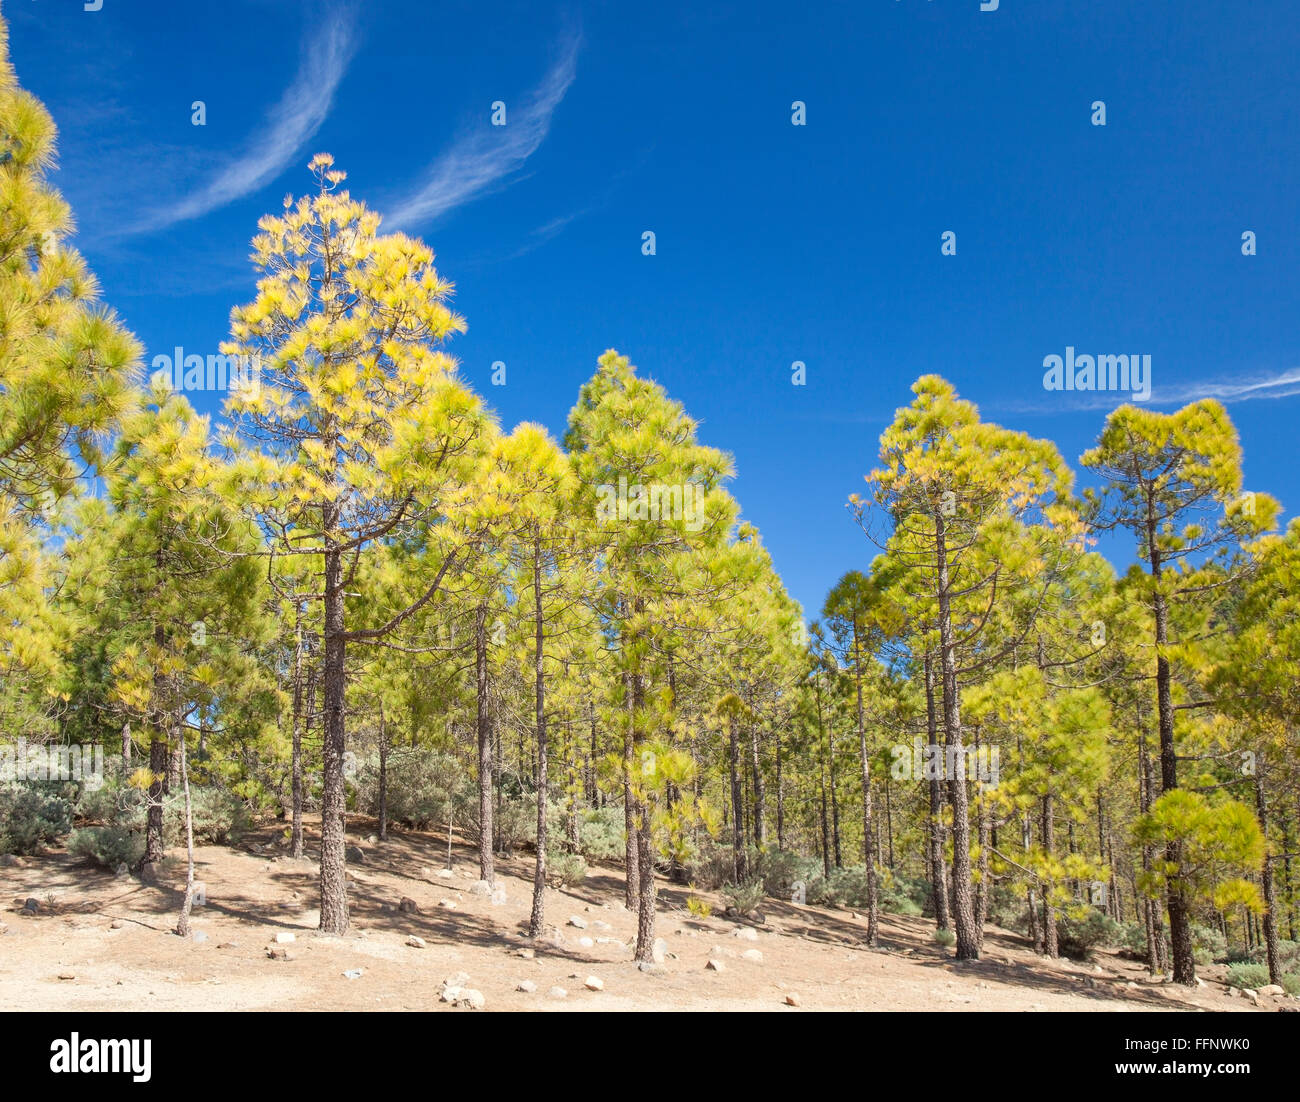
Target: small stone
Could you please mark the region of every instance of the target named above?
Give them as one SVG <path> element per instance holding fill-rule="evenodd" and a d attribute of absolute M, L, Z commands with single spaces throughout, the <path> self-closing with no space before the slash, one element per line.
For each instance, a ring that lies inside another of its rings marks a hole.
<path fill-rule="evenodd" d="M 533 993 L 537 991 L 537 986 L 532 980 L 524 980 L 516 985 L 516 991 L 527 993 Z"/>
<path fill-rule="evenodd" d="M 123 928 L 125 924 L 122 919 L 114 919 L 110 924 L 109 929 L 115 930 Z"/>
<path fill-rule="evenodd" d="M 507 895 L 503 887 L 498 886 L 492 891 L 491 898 L 492 905 L 497 906 L 504 905 L 507 901 Z"/>
<path fill-rule="evenodd" d="M 660 964 L 652 962 L 643 961 L 638 963 L 638 968 L 642 973 L 657 975 L 662 975 L 666 973 L 666 969 Z"/>
<path fill-rule="evenodd" d="M 129 877 L 129 869 L 125 862 L 120 862 L 116 867 L 114 875 L 115 875 L 115 879 L 121 880 Z"/>
<path fill-rule="evenodd" d="M 16 855 L 6 853 L 0 855 L 0 867 L 22 867 L 23 863 Z"/>
<path fill-rule="evenodd" d="M 756 948 L 743 951 L 742 955 L 743 959 L 755 962 L 762 962 L 763 958 L 762 952 Z"/>
<path fill-rule="evenodd" d="M 1269 984 L 1260 987 L 1257 991 L 1261 995 L 1273 995 L 1280 996 L 1285 994 L 1285 990 L 1281 985 L 1273 984 Z"/>
<path fill-rule="evenodd" d="M 448 869 L 439 869 L 435 874 L 437 878 L 444 879 L 451 879 L 454 874 L 452 870 Z"/>
<path fill-rule="evenodd" d="M 216 947 L 220 950 L 234 949 L 239 947 L 237 942 L 227 942 L 219 943 Z"/>
<path fill-rule="evenodd" d="M 1228 997 L 1235 998 L 1240 997 L 1242 993 L 1241 990 L 1233 986 L 1229 986 L 1227 993 Z"/>
<path fill-rule="evenodd" d="M 800 996 L 796 994 L 793 993 L 785 995 L 784 1004 L 792 1007 L 800 1007 L 802 1003 Z"/>
<path fill-rule="evenodd" d="M 547 993 L 549 997 L 560 999 L 567 997 L 567 990 L 560 986 L 556 985 L 551 987 Z"/>
<path fill-rule="evenodd" d="M 418 904 L 412 899 L 408 897 L 403 897 L 399 904 L 399 909 L 401 913 L 410 914 L 419 914 L 420 910 Z"/>
<path fill-rule="evenodd" d="M 1196 977 L 1196 986 L 1199 988 L 1204 988 L 1208 985 L 1201 977 Z"/>
<path fill-rule="evenodd" d="M 592 938 L 584 936 L 578 939 L 578 944 L 584 948 L 593 948 L 595 943 Z"/>
<path fill-rule="evenodd" d="M 440 993 L 440 999 L 444 1002 L 454 1004 L 460 996 L 462 990 L 460 987 L 444 986 Z"/>
<path fill-rule="evenodd" d="M 40 909 L 40 904 L 38 900 L 34 898 L 27 898 L 23 904 L 22 913 L 28 915 L 34 915 L 39 913 Z"/>
<path fill-rule="evenodd" d="M 68 981 L 75 980 L 75 974 L 71 972 L 60 972 L 58 975 L 58 979 L 62 981 Z"/>
<path fill-rule="evenodd" d="M 460 991 L 456 1004 L 458 1006 L 475 1010 L 483 1010 L 487 1001 L 481 991 L 470 988 L 465 988 Z"/>
<path fill-rule="evenodd" d="M 347 862 L 359 864 L 364 864 L 366 861 L 366 853 L 359 847 L 354 845 L 346 847 L 345 854 L 345 858 Z"/>
<path fill-rule="evenodd" d="M 754 941 L 758 941 L 758 935 L 757 931 L 750 927 L 737 927 L 734 932 L 734 936 L 743 940 Z"/>
<path fill-rule="evenodd" d="M 356 969 L 346 970 L 342 973 L 343 977 L 352 980 L 359 978 L 363 975 L 364 969 Z"/>
<path fill-rule="evenodd" d="M 706 964 L 706 970 L 710 970 L 716 972 L 721 972 L 725 970 L 725 967 L 722 961 L 715 959 L 709 959 Z"/>
<path fill-rule="evenodd" d="M 575 915 L 569 917 L 568 921 L 568 925 L 578 929 L 585 929 L 587 926 L 587 921 L 579 916 Z"/>
<path fill-rule="evenodd" d="M 601 920 L 593 920 L 592 925 L 595 929 L 602 930 L 608 930 L 612 929 L 612 925 Z"/>
<path fill-rule="evenodd" d="M 286 949 L 275 948 L 267 950 L 267 954 L 270 959 L 280 961 L 287 961 L 293 959 L 292 954 Z"/>
<path fill-rule="evenodd" d="M 602 991 L 604 988 L 603 980 L 593 975 L 589 975 L 584 982 L 586 989 L 593 991 Z"/>
<path fill-rule="evenodd" d="M 472 894 L 486 897 L 490 897 L 493 892 L 493 886 L 488 882 L 484 880 L 478 880 L 471 886 L 469 890 Z"/>
<path fill-rule="evenodd" d="M 199 944 L 206 943 L 209 939 L 208 934 L 201 930 L 192 930 L 191 933 L 190 938 L 194 943 Z"/>
<path fill-rule="evenodd" d="M 377 845 L 380 841 L 379 837 L 375 834 L 371 834 L 366 839 L 367 843 L 371 845 Z"/>
<path fill-rule="evenodd" d="M 275 934 L 275 942 L 278 944 L 290 944 L 296 942 L 296 936 L 293 932 L 284 931 Z"/>
<path fill-rule="evenodd" d="M 522 948 L 517 951 L 516 955 L 524 959 L 534 959 L 536 954 L 534 949 L 530 948 Z"/>
<path fill-rule="evenodd" d="M 456 910 L 457 906 L 456 902 L 446 898 L 444 898 L 439 901 L 439 907 L 449 910 Z"/>
<path fill-rule="evenodd" d="M 666 940 L 657 937 L 652 946 L 652 959 L 655 964 L 660 965 L 664 964 L 666 959 L 668 950 Z"/>
<path fill-rule="evenodd" d="M 406 940 L 405 944 L 410 947 L 421 949 L 426 948 L 426 943 L 424 939 L 415 935 L 411 935 Z"/>
<path fill-rule="evenodd" d="M 444 980 L 442 985 L 446 988 L 465 988 L 471 979 L 467 973 L 461 971 L 448 976 Z"/>

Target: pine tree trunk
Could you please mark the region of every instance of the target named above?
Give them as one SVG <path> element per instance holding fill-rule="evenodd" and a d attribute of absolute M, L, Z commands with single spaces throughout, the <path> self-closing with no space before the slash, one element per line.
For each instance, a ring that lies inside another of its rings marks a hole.
<path fill-rule="evenodd" d="M 953 759 L 957 764 L 949 788 L 953 822 L 953 887 L 952 908 L 957 937 L 956 959 L 979 959 L 979 936 L 974 913 L 970 856 L 968 794 L 965 780 L 964 753 L 956 668 L 956 644 L 952 621 L 945 529 L 942 513 L 935 513 L 935 521 L 940 647 L 940 667 L 944 715 L 948 743 L 955 751 Z"/>
<path fill-rule="evenodd" d="M 760 747 L 757 727 L 751 724 L 750 731 L 753 777 L 754 805 L 754 835 L 756 844 L 760 851 L 766 849 L 767 841 L 766 816 L 766 784 L 761 765 Z"/>
<path fill-rule="evenodd" d="M 642 801 L 638 808 L 638 854 L 639 868 L 638 883 L 639 893 L 637 913 L 637 937 L 634 959 L 639 962 L 652 962 L 655 936 L 656 904 L 656 889 L 651 832 L 651 811 L 648 801 Z"/>
<path fill-rule="evenodd" d="M 493 843 L 494 838 L 492 742 L 487 653 L 487 606 L 480 603 L 475 615 L 477 778 L 479 813 L 479 833 L 478 842 L 480 879 L 494 885 L 494 866 Z"/>
<path fill-rule="evenodd" d="M 729 719 L 729 761 L 732 814 L 733 876 L 734 883 L 742 883 L 745 874 L 744 831 L 742 805 L 742 787 L 739 760 L 738 719 L 733 714 Z"/>
<path fill-rule="evenodd" d="M 778 851 L 785 851 L 785 805 L 784 794 L 783 749 L 779 726 L 774 732 L 776 761 L 776 817 L 777 847 Z"/>
<path fill-rule="evenodd" d="M 938 776 L 932 776 L 928 781 L 929 793 L 928 838 L 929 843 L 928 864 L 930 871 L 937 929 L 949 929 L 951 924 L 948 901 L 948 878 L 944 855 L 944 828 L 942 818 L 942 787 Z M 937 748 L 938 719 L 935 700 L 935 678 L 931 655 L 927 650 L 924 662 L 928 746 Z"/>
<path fill-rule="evenodd" d="M 302 753 L 302 733 L 304 696 L 302 666 L 301 607 L 296 605 L 296 638 L 294 658 L 291 745 L 291 796 L 292 800 L 291 819 L 291 856 L 301 859 L 304 855 L 303 818 L 304 788 Z"/>
<path fill-rule="evenodd" d="M 532 903 L 528 936 L 535 938 L 540 936 L 543 930 L 545 905 L 548 792 L 548 752 L 545 707 L 544 637 L 541 577 L 541 545 L 536 539 L 533 548 L 532 576 L 534 603 L 534 635 L 535 721 L 537 748 L 536 772 L 537 823 L 536 854 Z"/>
<path fill-rule="evenodd" d="M 150 741 L 150 769 L 153 779 L 148 788 L 148 803 L 146 825 L 146 848 L 142 863 L 150 864 L 160 862 L 165 857 L 164 836 L 164 781 L 168 758 L 166 741 L 155 734 Z"/>
<path fill-rule="evenodd" d="M 320 930 L 342 936 L 349 928 L 349 911 L 346 887 L 345 834 L 345 791 L 344 762 L 346 750 L 345 716 L 346 660 L 342 552 L 329 541 L 325 555 L 324 635 L 324 659 L 323 790 L 321 820 L 321 897 Z M 336 518 L 328 517 L 325 527 L 327 531 L 333 528 Z"/>
<path fill-rule="evenodd" d="M 1271 984 L 1281 984 L 1283 973 L 1276 919 L 1277 909 L 1277 896 L 1274 879 L 1273 864 L 1267 841 L 1268 831 L 1268 814 L 1262 768 L 1256 772 L 1255 781 L 1256 808 L 1261 830 L 1265 839 L 1265 855 L 1261 876 L 1266 909 L 1263 918 L 1263 935 Z"/>
<path fill-rule="evenodd" d="M 866 904 L 868 924 L 866 938 L 868 946 L 877 947 L 879 943 L 879 899 L 876 869 L 876 853 L 871 782 L 870 758 L 866 737 L 863 698 L 861 644 L 858 624 L 855 617 L 853 624 L 854 676 L 856 695 L 856 721 L 860 756 L 863 814 L 864 873 L 866 884 Z"/>
<path fill-rule="evenodd" d="M 387 765 L 389 748 L 382 703 L 380 709 L 379 740 L 379 791 L 378 795 L 379 811 L 379 819 L 378 836 L 381 841 L 388 841 L 388 778 Z"/>
<path fill-rule="evenodd" d="M 176 931 L 179 936 L 189 938 L 191 933 L 189 920 L 193 904 L 195 887 L 194 873 L 195 869 L 191 797 L 186 756 L 185 728 L 183 724 L 178 727 L 179 734 L 180 780 L 183 789 L 186 829 L 187 863 L 186 889 Z"/>
<path fill-rule="evenodd" d="M 626 722 L 623 748 L 625 843 L 625 902 L 628 909 L 635 913 L 640 904 L 640 867 L 637 810 L 632 781 L 635 764 L 635 695 L 632 683 L 635 675 L 624 673 Z"/>
<path fill-rule="evenodd" d="M 1051 898 L 1052 884 L 1046 884 L 1044 889 L 1043 904 L 1044 945 L 1045 953 L 1049 958 L 1059 957 L 1059 946 L 1056 911 Z M 1045 854 L 1050 862 L 1054 854 L 1054 844 L 1055 834 L 1053 796 L 1049 793 L 1041 799 L 1041 834 Z"/>

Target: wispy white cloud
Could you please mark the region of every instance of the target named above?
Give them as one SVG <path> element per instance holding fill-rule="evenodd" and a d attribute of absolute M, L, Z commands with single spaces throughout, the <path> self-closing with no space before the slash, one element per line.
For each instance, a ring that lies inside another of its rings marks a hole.
<path fill-rule="evenodd" d="M 333 7 L 327 10 L 322 23 L 305 43 L 302 61 L 296 78 L 270 113 L 264 132 L 240 157 L 226 165 L 207 185 L 176 202 L 156 210 L 126 232 L 133 234 L 146 233 L 199 217 L 255 191 L 280 176 L 320 128 L 330 112 L 337 89 L 355 51 L 355 18 L 351 8 Z"/>
<path fill-rule="evenodd" d="M 500 127 L 484 127 L 457 139 L 432 165 L 423 184 L 417 190 L 393 202 L 385 219 L 387 226 L 411 228 L 426 224 L 444 213 L 501 187 L 519 170 L 547 137 L 555 111 L 575 78 L 581 35 L 575 31 L 567 33 L 560 42 L 557 60 L 521 107 L 513 109 L 507 104 L 507 125 Z"/>
<path fill-rule="evenodd" d="M 1041 400 L 1027 401 L 990 401 L 981 405 L 1017 413 L 1045 414 L 1100 409 L 1109 410 L 1128 403 L 1145 406 L 1179 406 L 1207 398 L 1215 399 L 1225 404 L 1232 404 L 1254 400 L 1276 400 L 1300 395 L 1300 368 L 1292 368 L 1273 375 L 1261 375 L 1183 382 L 1167 385 L 1153 385 L 1149 399 L 1139 402 L 1129 393 L 1120 391 L 1066 392 L 1045 393 Z"/>

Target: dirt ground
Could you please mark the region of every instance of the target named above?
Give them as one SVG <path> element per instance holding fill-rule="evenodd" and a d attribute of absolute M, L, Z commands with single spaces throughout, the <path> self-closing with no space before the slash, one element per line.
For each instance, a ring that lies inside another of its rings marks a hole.
<path fill-rule="evenodd" d="M 1260 996 L 1260 1006 L 1228 995 L 1221 965 L 1201 970 L 1207 986 L 1192 990 L 1150 981 L 1140 965 L 1103 951 L 1090 963 L 1041 960 L 1017 936 L 993 927 L 985 938 L 984 960 L 960 964 L 932 939 L 929 919 L 882 915 L 881 949 L 864 948 L 865 921 L 851 912 L 767 900 L 762 924 L 726 920 L 716 896 L 714 915 L 704 920 L 688 914 L 684 889 L 661 882 L 657 929 L 669 952 L 661 970 L 645 974 L 631 961 L 636 921 L 622 905 L 623 877 L 615 867 L 593 866 L 585 883 L 573 889 L 547 891 L 546 908 L 552 936 L 533 944 L 525 936 L 531 901 L 531 865 L 527 854 L 497 862 L 504 903 L 473 893 L 478 864 L 468 846 L 457 840 L 450 877 L 438 874 L 446 865 L 446 836 L 402 831 L 383 843 L 367 844 L 373 823 L 353 818 L 348 839 L 364 851 L 365 863 L 350 864 L 352 930 L 341 938 L 318 933 L 316 863 L 286 858 L 281 824 L 264 827 L 234 848 L 208 846 L 197 849 L 198 878 L 206 885 L 207 905 L 195 910 L 193 928 L 207 938 L 187 941 L 173 934 L 184 885 L 183 853 L 170 857 L 156 886 L 89 868 L 56 851 L 0 870 L 0 1006 L 16 1010 L 439 1010 L 468 1013 L 440 1000 L 442 980 L 459 972 L 484 996 L 487 1010 L 601 1011 L 638 1010 L 1090 1011 L 1211 1010 L 1261 1012 L 1297 1005 L 1292 998 Z M 403 897 L 416 901 L 419 914 L 399 911 Z M 35 916 L 21 913 L 29 897 L 40 904 Z M 425 941 L 424 948 L 406 944 L 412 934 Z M 522 981 L 532 981 L 534 993 L 516 990 Z M 587 990 L 589 976 L 604 986 Z"/>

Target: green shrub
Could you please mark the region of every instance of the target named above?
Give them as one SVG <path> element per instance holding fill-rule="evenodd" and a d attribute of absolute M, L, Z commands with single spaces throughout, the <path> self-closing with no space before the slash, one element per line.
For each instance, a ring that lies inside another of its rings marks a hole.
<path fill-rule="evenodd" d="M 1195 962 L 1202 965 L 1207 965 L 1225 958 L 1227 951 L 1226 939 L 1220 931 L 1211 927 L 1192 925 L 1191 930 Z"/>
<path fill-rule="evenodd" d="M 1269 983 L 1269 973 L 1266 965 L 1250 963 L 1238 963 L 1229 966 L 1227 973 L 1227 981 L 1229 985 L 1244 989 L 1256 989 Z"/>
<path fill-rule="evenodd" d="M 72 807 L 70 801 L 60 796 L 45 793 L 25 784 L 7 784 L 0 787 L 0 853 L 31 854 L 41 847 L 57 841 L 68 834 L 72 826 Z"/>
<path fill-rule="evenodd" d="M 1085 959 L 1099 946 L 1119 945 L 1123 934 L 1123 928 L 1103 912 L 1093 907 L 1077 909 L 1067 908 L 1059 912 L 1057 927 L 1059 949 L 1062 955 L 1074 959 Z"/>
<path fill-rule="evenodd" d="M 73 832 L 68 842 L 68 851 L 73 856 L 90 861 L 104 868 L 116 869 L 120 863 L 132 868 L 142 859 L 145 849 L 145 837 L 142 832 L 115 825 L 81 828 Z"/>
<path fill-rule="evenodd" d="M 190 786 L 191 812 L 195 844 L 228 844 L 236 841 L 251 828 L 251 819 L 242 800 L 222 789 Z M 185 816 L 185 804 L 183 791 L 175 790 L 164 800 L 164 843 L 169 846 L 184 845 L 186 841 Z"/>
<path fill-rule="evenodd" d="M 935 929 L 932 934 L 933 940 L 938 944 L 944 947 L 950 948 L 956 945 L 956 935 L 951 929 Z"/>
<path fill-rule="evenodd" d="M 879 906 L 882 911 L 900 915 L 919 916 L 924 913 L 924 905 L 930 891 L 929 882 L 919 878 L 913 878 L 884 869 L 879 872 L 878 894 Z"/>
<path fill-rule="evenodd" d="M 819 875 L 823 866 L 817 859 L 806 857 L 791 852 L 772 849 L 759 855 L 756 868 L 757 874 L 762 880 L 766 893 L 776 898 L 787 900 L 791 898 L 796 886 L 801 883 L 805 886 Z"/>
<path fill-rule="evenodd" d="M 420 747 L 391 749 L 387 758 L 387 814 L 390 822 L 421 830 L 446 823 L 454 810 L 457 819 L 467 813 L 473 786 L 464 767 L 453 755 L 440 750 Z M 375 818 L 379 813 L 379 758 L 376 752 L 360 760 L 353 783 L 356 809 Z"/>
<path fill-rule="evenodd" d="M 589 808 L 579 812 L 579 849 L 588 860 L 608 860 L 622 858 L 626 852 L 624 811 L 621 806 L 611 805 L 602 808 Z"/>
<path fill-rule="evenodd" d="M 1281 977 L 1281 985 L 1288 994 L 1296 997 L 1300 997 L 1300 972 L 1288 972 Z"/>
<path fill-rule="evenodd" d="M 755 878 L 740 884 L 733 884 L 724 886 L 721 891 L 729 906 L 735 907 L 741 914 L 747 914 L 757 910 L 765 896 L 764 884 L 761 879 Z"/>
<path fill-rule="evenodd" d="M 546 860 L 548 880 L 563 887 L 572 887 L 578 885 L 585 879 L 588 869 L 587 863 L 580 854 L 561 852 L 548 852 Z"/>

